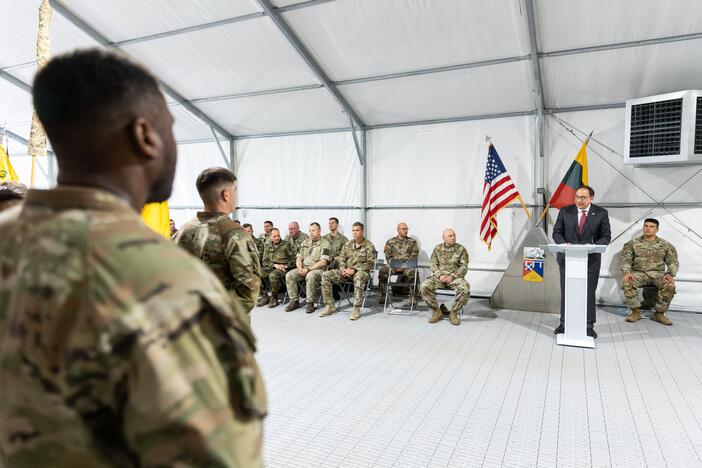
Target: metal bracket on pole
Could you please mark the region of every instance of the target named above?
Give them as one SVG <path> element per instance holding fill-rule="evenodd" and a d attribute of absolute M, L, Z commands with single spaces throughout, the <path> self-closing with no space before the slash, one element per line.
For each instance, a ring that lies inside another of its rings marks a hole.
<path fill-rule="evenodd" d="M 359 129 L 362 133 L 363 137 L 363 145 L 359 144 L 359 141 L 356 127 L 355 127 L 353 119 L 349 117 L 351 132 L 353 139 L 357 155 L 361 166 L 365 165 L 365 129 Z"/>

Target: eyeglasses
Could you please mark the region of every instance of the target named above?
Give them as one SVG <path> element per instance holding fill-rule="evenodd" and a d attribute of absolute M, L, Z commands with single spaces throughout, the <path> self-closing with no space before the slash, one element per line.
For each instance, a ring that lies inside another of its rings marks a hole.
<path fill-rule="evenodd" d="M 592 197 L 588 196 L 575 196 L 576 201 L 577 200 L 582 200 L 589 199 Z"/>

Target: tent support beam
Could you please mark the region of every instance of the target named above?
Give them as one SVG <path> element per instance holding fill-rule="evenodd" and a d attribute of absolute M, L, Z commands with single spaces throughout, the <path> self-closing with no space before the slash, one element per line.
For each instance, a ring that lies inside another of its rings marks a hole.
<path fill-rule="evenodd" d="M 339 90 L 335 84 L 331 81 L 319 64 L 282 16 L 280 12 L 273 6 L 270 0 L 257 0 L 259 4 L 266 14 L 273 22 L 286 39 L 306 63 L 318 79 L 333 96 L 344 110 L 356 123 L 361 129 L 365 129 L 366 125 Z"/>
<path fill-rule="evenodd" d="M 608 44 L 596 46 L 568 49 L 542 53 L 538 54 L 541 58 L 545 58 L 580 54 L 627 48 L 632 48 L 676 42 L 688 41 L 702 39 L 702 33 L 692 33 L 683 35 L 669 36 L 651 39 Z"/>
<path fill-rule="evenodd" d="M 613 103 L 609 104 L 592 105 L 584 106 L 578 106 L 559 108 L 549 108 L 545 110 L 548 113 L 560 113 L 575 112 L 597 110 L 605 110 L 612 109 L 623 108 L 627 105 L 624 103 Z"/>
<path fill-rule="evenodd" d="M 544 137 L 545 129 L 544 114 L 545 104 L 543 83 L 539 57 L 537 35 L 535 13 L 533 0 L 525 0 L 526 6 L 526 17 L 529 35 L 530 53 L 534 83 L 535 84 L 534 95 L 536 107 L 535 142 L 536 153 L 533 162 L 534 189 L 533 196 L 534 203 L 538 206 L 534 211 L 534 219 L 540 219 L 540 215 L 543 207 L 543 195 L 545 191 L 544 150 Z"/>
<path fill-rule="evenodd" d="M 63 17 L 103 46 L 119 49 L 119 47 L 113 43 L 63 4 L 60 0 L 50 0 L 51 7 L 60 13 Z M 168 94 L 183 107 L 203 121 L 222 135 L 228 138 L 233 138 L 232 134 L 186 99 L 168 85 L 159 80 L 164 91 Z"/>

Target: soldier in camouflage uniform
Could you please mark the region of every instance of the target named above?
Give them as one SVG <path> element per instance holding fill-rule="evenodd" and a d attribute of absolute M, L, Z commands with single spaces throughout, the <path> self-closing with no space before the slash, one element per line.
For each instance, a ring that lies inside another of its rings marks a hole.
<path fill-rule="evenodd" d="M 390 239 L 386 242 L 384 249 L 386 264 L 382 265 L 379 270 L 379 288 L 380 294 L 379 301 L 380 305 L 385 303 L 387 285 L 390 274 L 390 260 L 404 261 L 417 260 L 419 253 L 419 247 L 416 240 L 408 236 L 408 227 L 406 223 L 399 223 L 397 227 L 397 236 Z M 402 282 L 414 283 L 410 288 L 410 303 L 415 304 L 420 296 L 418 284 L 418 274 L 417 269 L 400 269 L 393 269 L 392 274 L 400 275 L 398 280 Z"/>
<path fill-rule="evenodd" d="M 320 284 L 323 271 L 326 269 L 331 248 L 327 240 L 321 237 L 321 228 L 318 223 L 314 222 L 310 224 L 310 238 L 304 241 L 296 257 L 296 268 L 287 273 L 286 278 L 287 289 L 290 297 L 290 302 L 286 308 L 286 312 L 290 312 L 300 307 L 298 282 L 304 279 L 306 284 L 306 313 L 314 313 L 314 301 Z"/>
<path fill-rule="evenodd" d="M 300 228 L 298 222 L 290 222 L 289 225 L 289 234 L 284 239 L 293 245 L 297 254 L 303 242 L 310 237 L 305 233 L 300 231 Z"/>
<path fill-rule="evenodd" d="M 236 177 L 229 169 L 213 167 L 205 170 L 197 177 L 196 186 L 204 205 L 204 211 L 197 213 L 197 217 L 183 225 L 176 235 L 175 243 L 208 265 L 221 281 L 225 288 L 242 301 L 249 314 L 258 297 L 261 285 L 261 269 L 255 244 L 249 235 L 228 216 L 236 208 Z"/>
<path fill-rule="evenodd" d="M 270 309 L 278 306 L 278 295 L 281 285 L 285 279 L 287 273 L 294 265 L 296 253 L 294 247 L 287 241 L 281 240 L 278 228 L 273 228 L 270 233 L 270 242 L 265 245 L 262 265 L 263 275 L 270 285 L 271 293 L 270 299 L 265 291 L 256 305 L 261 306 L 268 304 Z"/>
<path fill-rule="evenodd" d="M 321 287 L 326 309 L 320 313 L 320 318 L 336 313 L 336 308 L 332 290 L 334 284 L 341 284 L 348 281 L 352 281 L 354 286 L 354 297 L 353 310 L 350 320 L 359 320 L 360 312 L 363 291 L 369 279 L 371 271 L 374 265 L 376 252 L 374 246 L 369 240 L 364 238 L 364 227 L 362 223 L 354 222 L 352 230 L 353 238 L 345 244 L 338 258 L 339 269 L 330 270 L 323 273 Z"/>
<path fill-rule="evenodd" d="M 676 249 L 672 244 L 657 236 L 659 222 L 653 218 L 648 218 L 644 221 L 643 230 L 643 236 L 631 240 L 624 245 L 621 256 L 620 267 L 623 274 L 623 290 L 630 313 L 625 320 L 629 322 L 635 322 L 641 318 L 641 303 L 638 298 L 638 288 L 645 286 L 654 286 L 658 291 L 652 319 L 664 325 L 672 325 L 666 313 L 675 294 L 675 285 L 674 278 L 678 272 L 679 264 Z"/>
<path fill-rule="evenodd" d="M 206 266 L 145 226 L 138 214 L 145 202 L 163 201 L 170 195 L 176 160 L 176 147 L 171 128 L 173 119 L 152 75 L 119 55 L 102 50 L 86 50 L 55 58 L 37 73 L 33 86 L 34 106 L 56 153 L 59 169 L 57 189 L 30 191 L 19 219 L 0 228 L 0 466 L 19 467 L 261 466 L 262 418 L 267 411 L 262 379 L 254 358 L 254 340 L 241 302 L 229 294 Z"/>
<path fill-rule="evenodd" d="M 264 221 L 263 226 L 263 230 L 264 232 L 257 238 L 267 244 L 268 240 L 269 242 L 270 232 L 274 227 L 274 225 L 272 221 L 266 220 L 268 221 Z"/>
<path fill-rule="evenodd" d="M 443 243 L 436 246 L 431 254 L 431 266 L 432 276 L 423 281 L 420 287 L 420 291 L 423 298 L 429 306 L 432 312 L 429 323 L 435 323 L 439 321 L 446 309 L 444 305 L 439 306 L 435 294 L 435 290 L 441 288 L 448 288 L 455 291 L 455 299 L 449 315 L 450 320 L 453 325 L 460 325 L 460 312 L 463 306 L 468 302 L 470 295 L 470 286 L 464 278 L 468 269 L 469 258 L 467 250 L 461 245 L 456 242 L 456 237 L 454 229 L 445 229 L 442 236 Z"/>
<path fill-rule="evenodd" d="M 329 269 L 334 269 L 338 268 L 338 263 L 337 258 L 340 254 L 343 247 L 349 240 L 342 234 L 338 232 L 339 220 L 334 217 L 330 217 L 328 223 L 328 225 L 330 232 L 323 237 L 330 243 L 331 251 Z"/>
<path fill-rule="evenodd" d="M 247 232 L 254 242 L 256 246 L 260 261 L 262 262 L 262 258 L 264 247 L 262 240 L 254 236 L 253 231 L 253 227 L 250 223 L 246 223 L 242 225 L 243 230 Z"/>

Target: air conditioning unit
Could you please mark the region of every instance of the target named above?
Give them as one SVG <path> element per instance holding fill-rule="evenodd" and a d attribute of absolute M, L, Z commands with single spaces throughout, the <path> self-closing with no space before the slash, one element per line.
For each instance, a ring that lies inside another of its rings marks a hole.
<path fill-rule="evenodd" d="M 687 90 L 672 93 L 629 100 L 626 101 L 626 127 L 624 163 L 634 165 L 663 165 L 696 164 L 702 163 L 702 90 Z"/>

